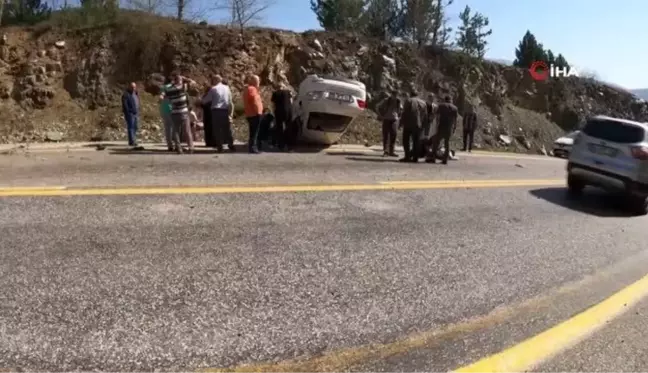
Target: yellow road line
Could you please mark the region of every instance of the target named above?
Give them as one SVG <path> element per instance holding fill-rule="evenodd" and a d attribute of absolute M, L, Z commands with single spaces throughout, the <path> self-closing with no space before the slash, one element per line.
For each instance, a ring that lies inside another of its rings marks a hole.
<path fill-rule="evenodd" d="M 64 186 L 29 186 L 27 187 L 0 187 L 0 192 L 22 191 L 44 191 L 59 190 L 63 190 L 67 188 Z"/>
<path fill-rule="evenodd" d="M 158 186 L 140 187 L 112 187 L 48 189 L 10 188 L 0 189 L 0 197 L 39 196 L 76 196 L 111 195 L 162 195 L 185 194 L 231 194 L 254 193 L 322 192 L 347 191 L 378 191 L 430 189 L 468 188 L 509 187 L 532 186 L 555 186 L 565 184 L 563 179 L 549 179 L 547 180 L 506 180 L 495 181 L 491 180 L 451 181 L 405 182 L 400 183 L 394 182 L 371 184 L 348 184 L 314 185 L 238 186 L 186 186 L 182 187 L 174 186 L 162 187 Z"/>
<path fill-rule="evenodd" d="M 593 286 L 600 281 L 615 277 L 619 271 L 625 270 L 627 263 L 634 263 L 644 256 L 643 255 L 630 258 L 596 273 L 552 289 L 547 292 L 515 304 L 498 307 L 487 314 L 477 316 L 461 322 L 444 326 L 440 328 L 415 333 L 400 340 L 383 344 L 373 344 L 336 349 L 317 356 L 308 356 L 275 362 L 260 362 L 227 367 L 213 367 L 198 369 L 199 372 L 209 373 L 220 372 L 332 372 L 349 371 L 367 362 L 379 361 L 411 351 L 421 347 L 430 348 L 440 345 L 446 341 L 458 339 L 476 332 L 504 324 L 508 320 L 519 315 L 527 315 L 540 312 L 553 306 L 556 296 L 568 297 L 584 288 Z"/>
<path fill-rule="evenodd" d="M 522 179 L 514 180 L 516 179 L 502 180 L 467 180 L 463 181 L 459 180 L 423 180 L 401 181 L 387 181 L 381 182 L 381 184 L 390 185 L 404 185 L 427 184 L 450 185 L 454 185 L 458 183 L 469 183 L 492 184 L 507 184 L 512 185 L 516 183 L 521 183 L 525 184 L 532 183 L 537 183 L 541 184 L 549 182 L 560 182 L 563 180 L 557 179 Z"/>
<path fill-rule="evenodd" d="M 474 153 L 459 153 L 458 156 L 477 157 L 505 158 L 523 160 L 530 160 L 553 161 L 564 161 L 564 159 L 559 158 L 555 157 L 545 156 L 538 156 L 525 154 L 507 153 L 495 153 L 481 152 L 477 153 L 473 152 Z"/>
<path fill-rule="evenodd" d="M 467 366 L 459 368 L 454 372 L 517 372 L 528 371 L 544 361 L 576 344 L 602 327 L 611 320 L 619 316 L 643 299 L 648 296 L 648 276 L 645 277 L 620 291 L 595 306 L 552 328 L 521 343 L 494 355 L 485 358 Z"/>

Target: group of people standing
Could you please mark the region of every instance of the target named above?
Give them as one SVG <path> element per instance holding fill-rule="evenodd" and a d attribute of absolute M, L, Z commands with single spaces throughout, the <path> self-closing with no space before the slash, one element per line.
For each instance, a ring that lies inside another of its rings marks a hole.
<path fill-rule="evenodd" d="M 174 72 L 162 88 L 160 99 L 160 110 L 163 120 L 168 150 L 183 153 L 182 140 L 187 143 L 189 153 L 194 152 L 194 142 L 197 130 L 201 128 L 204 130 L 205 145 L 216 149 L 219 153 L 223 152 L 225 144 L 230 152 L 235 152 L 233 129 L 233 121 L 235 109 L 232 92 L 226 80 L 220 75 L 214 75 L 211 80 L 211 85 L 200 99 L 190 106 L 187 90 L 187 79 Z M 264 108 L 260 92 L 260 78 L 256 75 L 249 75 L 246 80 L 246 86 L 242 93 L 243 108 L 248 127 L 248 153 L 257 154 L 263 150 L 263 144 L 267 142 L 284 151 L 290 151 L 296 143 L 296 129 L 291 126 L 292 112 L 292 93 L 283 85 L 279 85 L 272 96 L 274 115 L 268 108 Z M 195 112 L 201 113 L 201 122 Z"/>
<path fill-rule="evenodd" d="M 453 104 L 450 96 L 446 96 L 441 103 L 437 103 L 434 95 L 429 95 L 427 100 L 420 98 L 417 90 L 412 90 L 407 98 L 403 100 L 399 97 L 397 91 L 392 91 L 391 95 L 378 104 L 377 110 L 382 122 L 382 132 L 384 156 L 396 157 L 395 146 L 398 129 L 403 128 L 402 139 L 405 156 L 399 161 L 415 163 L 421 158 L 425 158 L 425 163 L 436 163 L 438 153 L 441 142 L 443 142 L 444 152 L 440 162 L 447 164 L 450 154 L 450 138 L 455 133 L 458 114 L 458 108 Z M 474 134 L 477 127 L 477 116 L 473 107 L 469 106 L 463 116 L 463 150 L 472 151 Z M 436 123 L 436 128 L 433 135 L 428 138 L 424 138 L 432 129 Z"/>
<path fill-rule="evenodd" d="M 194 141 L 199 130 L 203 129 L 206 146 L 214 148 L 219 152 L 223 152 L 225 144 L 231 152 L 235 151 L 233 131 L 234 105 L 231 89 L 221 75 L 212 76 L 212 85 L 207 89 L 202 98 L 191 104 L 187 85 L 192 82 L 175 71 L 163 84 L 159 98 L 159 106 L 164 128 L 164 135 L 168 150 L 182 154 L 186 151 L 190 153 L 194 153 Z M 274 115 L 268 108 L 264 108 L 260 93 L 260 78 L 256 75 L 249 75 L 246 81 L 246 86 L 242 93 L 243 107 L 249 131 L 248 142 L 248 151 L 254 154 L 261 153 L 262 144 L 267 142 L 284 151 L 291 151 L 296 144 L 298 129 L 292 123 L 292 92 L 283 84 L 278 85 L 272 95 L 271 101 L 274 107 Z M 122 95 L 122 110 L 126 123 L 129 146 L 137 148 L 137 136 L 140 102 L 136 84 L 132 82 Z M 182 143 L 187 143 L 187 149 L 183 148 Z M 198 114 L 202 117 L 200 121 Z"/>
<path fill-rule="evenodd" d="M 193 153 L 197 131 L 203 127 L 206 146 L 215 148 L 219 152 L 223 152 L 225 144 L 231 152 L 235 151 L 232 124 L 234 113 L 234 105 L 231 89 L 221 75 L 212 76 L 212 85 L 198 101 L 191 105 L 187 89 L 188 80 L 175 71 L 162 87 L 160 97 L 160 112 L 163 119 L 165 140 L 169 151 L 183 153 L 182 141 L 187 143 L 189 153 Z M 377 110 L 382 122 L 382 132 L 384 156 L 396 157 L 395 146 L 398 129 L 403 128 L 402 138 L 405 155 L 400 162 L 417 162 L 423 157 L 427 163 L 435 163 L 442 141 L 444 150 L 441 162 L 446 165 L 450 156 L 450 138 L 455 132 L 459 109 L 453 104 L 450 95 L 446 97 L 438 104 L 434 95 L 429 95 L 427 100 L 420 98 L 417 90 L 412 90 L 406 99 L 402 100 L 396 91 L 377 105 Z M 248 124 L 248 152 L 254 154 L 262 152 L 262 143 L 270 143 L 282 151 L 291 151 L 296 143 L 299 131 L 292 121 L 292 92 L 282 84 L 277 86 L 271 98 L 275 113 L 264 107 L 260 93 L 260 78 L 256 75 L 249 75 L 242 96 L 245 117 Z M 122 107 L 127 126 L 129 146 L 137 146 L 136 135 L 138 125 L 139 99 L 136 84 L 132 82 L 122 97 Z M 471 152 L 477 123 L 477 116 L 471 104 L 463 114 L 463 150 Z M 197 117 L 196 112 L 202 113 L 202 123 Z M 426 137 L 435 126 L 434 136 Z"/>

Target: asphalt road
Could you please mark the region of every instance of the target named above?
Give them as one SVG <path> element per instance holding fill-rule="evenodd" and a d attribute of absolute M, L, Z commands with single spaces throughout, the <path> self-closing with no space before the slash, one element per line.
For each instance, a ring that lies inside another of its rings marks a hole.
<path fill-rule="evenodd" d="M 0 206 L 0 368 L 34 370 L 190 370 L 267 363 L 265 370 L 336 370 L 417 371 L 450 370 L 501 350 L 576 314 L 643 276 L 648 259 L 645 244 L 646 218 L 627 217 L 613 198 L 594 192 L 575 202 L 564 200 L 564 187 L 527 187 L 378 191 L 134 196 L 4 197 Z M 91 186 L 369 183 L 399 180 L 555 179 L 564 177 L 564 160 L 468 155 L 448 165 L 400 164 L 377 157 L 315 154 L 219 155 L 115 154 L 105 151 L 0 156 L 0 186 Z M 630 312 L 604 330 L 591 339 L 542 366 L 554 370 L 598 370 L 582 356 L 623 333 L 641 342 L 646 323 Z M 648 370 L 645 359 L 633 365 L 600 357 L 604 370 Z M 635 349 L 615 350 L 627 354 L 643 350 L 646 343 L 635 342 Z"/>

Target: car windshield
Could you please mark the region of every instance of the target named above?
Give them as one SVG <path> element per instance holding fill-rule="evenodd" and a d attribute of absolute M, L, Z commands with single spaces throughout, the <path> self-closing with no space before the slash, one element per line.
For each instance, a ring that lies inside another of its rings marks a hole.
<path fill-rule="evenodd" d="M 636 143 L 644 140 L 645 133 L 644 129 L 639 126 L 634 125 L 612 120 L 598 119 L 594 119 L 589 121 L 588 121 L 583 130 L 583 132 L 589 136 L 608 141 L 619 143 Z"/>

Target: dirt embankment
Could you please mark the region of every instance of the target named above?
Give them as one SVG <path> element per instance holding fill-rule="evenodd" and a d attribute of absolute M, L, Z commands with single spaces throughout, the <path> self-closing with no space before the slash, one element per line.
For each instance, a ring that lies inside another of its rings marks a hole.
<path fill-rule="evenodd" d="M 481 148 L 543 153 L 560 134 L 576 127 L 587 114 L 602 114 L 644 120 L 648 117 L 645 103 L 639 102 L 629 93 L 589 80 L 575 78 L 555 79 L 548 82 L 534 82 L 526 71 L 489 62 L 476 61 L 458 53 L 429 48 L 421 51 L 405 44 L 380 42 L 349 34 L 319 32 L 297 33 L 266 29 L 251 29 L 242 34 L 235 30 L 214 26 L 188 25 L 166 19 L 125 12 L 118 20 L 101 26 L 70 29 L 52 23 L 26 28 L 3 28 L 0 49 L 0 106 L 4 116 L 0 129 L 0 142 L 33 142 L 49 140 L 81 141 L 125 139 L 119 97 L 128 81 L 138 81 L 143 88 L 142 136 L 151 141 L 159 140 L 162 134 L 155 96 L 163 76 L 176 68 L 196 81 L 191 93 L 197 98 L 207 84 L 210 74 L 218 72 L 228 79 L 236 97 L 247 73 L 255 73 L 261 76 L 267 99 L 272 83 L 284 82 L 294 87 L 309 73 L 337 74 L 364 82 L 370 94 L 370 108 L 374 106 L 383 93 L 391 89 L 407 90 L 413 84 L 424 94 L 451 95 L 461 109 L 467 105 L 476 105 L 482 125 L 475 139 Z M 380 131 L 373 112 L 368 110 L 341 140 L 346 143 L 380 142 Z M 237 139 L 246 139 L 245 127 L 240 117 L 236 124 Z"/>

